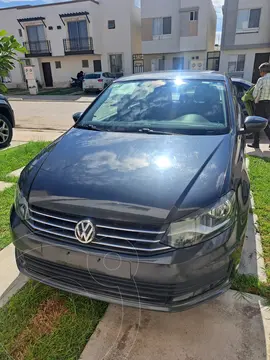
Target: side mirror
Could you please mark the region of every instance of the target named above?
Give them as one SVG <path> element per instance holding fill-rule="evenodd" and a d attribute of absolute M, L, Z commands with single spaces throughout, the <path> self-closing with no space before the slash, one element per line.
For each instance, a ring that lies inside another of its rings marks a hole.
<path fill-rule="evenodd" d="M 265 129 L 268 123 L 268 120 L 264 118 L 256 116 L 248 116 L 245 120 L 244 125 L 244 129 L 242 129 L 238 132 L 241 134 L 247 134 L 259 132 Z"/>
<path fill-rule="evenodd" d="M 79 120 L 82 114 L 82 112 L 77 112 L 73 114 L 73 119 L 75 123 Z"/>

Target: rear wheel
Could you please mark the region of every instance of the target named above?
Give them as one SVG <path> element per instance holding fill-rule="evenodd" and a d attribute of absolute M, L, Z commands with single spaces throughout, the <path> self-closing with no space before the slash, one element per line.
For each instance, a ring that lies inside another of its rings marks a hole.
<path fill-rule="evenodd" d="M 13 130 L 10 121 L 4 115 L 0 114 L 0 148 L 4 148 L 8 146 L 10 144 L 13 134 Z"/>

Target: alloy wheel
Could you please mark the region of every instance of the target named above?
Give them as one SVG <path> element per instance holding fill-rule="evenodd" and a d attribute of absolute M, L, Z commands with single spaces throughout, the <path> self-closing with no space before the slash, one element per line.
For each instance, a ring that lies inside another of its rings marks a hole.
<path fill-rule="evenodd" d="M 4 144 L 8 139 L 9 135 L 9 128 L 6 122 L 2 119 L 0 119 L 0 144 Z"/>

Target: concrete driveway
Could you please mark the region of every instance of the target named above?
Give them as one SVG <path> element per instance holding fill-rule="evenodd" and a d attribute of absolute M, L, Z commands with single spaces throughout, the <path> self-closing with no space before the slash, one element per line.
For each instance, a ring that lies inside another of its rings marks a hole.
<path fill-rule="evenodd" d="M 113 305 L 109 307 L 107 312 L 95 331 L 81 356 L 80 360 L 151 360 L 162 360 L 166 359 L 171 360 L 267 360 L 270 353 L 266 348 L 266 339 L 270 339 L 269 324 L 270 313 L 267 308 L 263 307 L 259 297 L 247 295 L 249 300 L 241 299 L 239 294 L 233 291 L 229 291 L 217 299 L 199 307 L 180 313 L 165 313 L 146 311 Z"/>

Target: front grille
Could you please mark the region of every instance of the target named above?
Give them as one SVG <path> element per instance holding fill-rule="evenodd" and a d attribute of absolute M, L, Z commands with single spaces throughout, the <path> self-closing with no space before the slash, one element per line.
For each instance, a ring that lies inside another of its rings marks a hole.
<path fill-rule="evenodd" d="M 202 293 L 210 290 L 222 283 L 225 280 L 220 280 L 206 286 L 198 291 L 198 285 L 185 287 L 181 284 L 155 283 L 144 282 L 133 279 L 124 279 L 108 275 L 80 269 L 48 261 L 25 254 L 17 253 L 18 259 L 30 276 L 32 275 L 37 277 L 42 281 L 46 282 L 46 280 L 54 283 L 55 286 L 67 286 L 74 290 L 78 290 L 94 294 L 113 297 L 121 301 L 123 300 L 149 303 L 159 305 L 165 305 L 171 303 L 176 299 L 186 300 Z"/>
<path fill-rule="evenodd" d="M 33 206 L 30 209 L 30 218 L 27 223 L 31 228 L 33 232 L 49 238 L 54 239 L 63 243 L 70 244 L 87 249 L 97 249 L 114 252 L 123 253 L 128 253 L 144 255 L 152 255 L 172 250 L 171 248 L 160 243 L 160 241 L 165 232 L 155 225 L 141 226 L 135 224 L 125 223 L 121 223 L 112 221 L 96 219 L 91 218 L 96 227 L 96 235 L 93 241 L 88 244 L 83 244 L 78 241 L 75 236 L 75 228 L 77 223 L 85 218 L 65 214 Z"/>

